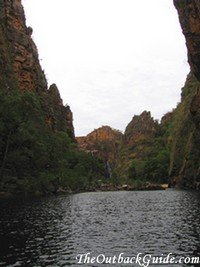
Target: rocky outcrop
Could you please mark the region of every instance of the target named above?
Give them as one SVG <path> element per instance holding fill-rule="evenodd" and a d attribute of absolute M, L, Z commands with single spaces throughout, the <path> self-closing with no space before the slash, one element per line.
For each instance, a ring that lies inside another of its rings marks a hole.
<path fill-rule="evenodd" d="M 179 18 L 183 33 L 186 39 L 186 43 L 188 51 L 188 58 L 190 66 L 192 71 L 198 79 L 199 81 L 200 79 L 200 4 L 199 0 L 174 0 L 174 4 L 177 9 L 179 16 Z"/>
<path fill-rule="evenodd" d="M 38 57 L 38 52 L 36 47 L 32 39 L 31 40 L 32 28 L 26 28 L 24 11 L 20 0 L 9 0 L 5 1 L 1 0 L 0 3 L 1 39 L 1 49 L 2 53 L 1 62 L 1 72 L 4 71 L 4 67 L 9 64 L 10 71 L 15 74 L 15 84 L 12 85 L 16 86 L 21 90 L 27 90 L 40 92 L 47 90 L 47 84 L 45 76 L 41 68 Z M 10 76 L 6 75 L 7 79 L 7 86 L 9 86 L 9 80 Z"/>
<path fill-rule="evenodd" d="M 158 131 L 158 126 L 159 128 L 158 122 L 153 119 L 150 112 L 145 111 L 139 115 L 135 115 L 132 119 L 130 123 L 128 125 L 125 130 L 124 137 L 124 142 L 129 146 L 133 145 L 139 141 L 141 141 L 147 138 L 150 139 L 154 137 Z"/>
<path fill-rule="evenodd" d="M 126 128 L 124 135 L 123 142 L 121 147 L 120 154 L 115 171 L 120 177 L 122 181 L 127 183 L 133 184 L 150 182 L 151 183 L 166 183 L 168 178 L 169 156 L 165 140 L 166 139 L 162 131 L 161 126 L 157 121 L 153 119 L 150 112 L 144 111 L 142 114 L 134 116 L 131 121 Z"/>
<path fill-rule="evenodd" d="M 64 106 L 63 103 L 62 99 L 61 99 L 59 91 L 56 85 L 57 84 L 52 84 L 49 88 L 48 93 L 50 97 L 51 103 L 51 112 L 49 118 L 49 122 L 53 130 L 62 131 L 67 132 L 69 136 L 73 139 L 75 138 L 74 132 L 73 121 L 73 115 L 71 111 L 69 106 L 67 105 Z"/>
<path fill-rule="evenodd" d="M 26 26 L 24 10 L 20 0 L 0 0 L 0 89 L 9 90 L 31 91 L 41 96 L 45 112 L 46 121 L 53 131 L 62 131 L 67 132 L 74 140 L 74 131 L 72 119 L 72 113 L 69 106 L 63 106 L 62 100 L 56 85 L 53 85 L 48 89 L 46 78 L 42 69 L 41 68 L 37 48 L 31 37 L 32 29 Z"/>
<path fill-rule="evenodd" d="M 172 186 L 176 186 L 186 188 L 198 189 L 200 184 L 200 150 L 199 146 L 200 142 L 200 130 L 198 121 L 199 119 L 199 103 L 197 99 L 198 92 L 199 88 L 199 83 L 193 74 L 189 74 L 186 81 L 185 85 L 182 89 L 182 97 L 181 101 L 173 112 L 173 115 L 171 121 L 172 125 L 171 130 L 168 137 L 171 141 L 171 158 L 169 174 L 170 176 Z"/>
<path fill-rule="evenodd" d="M 114 184 L 128 184 L 132 186 L 132 188 L 139 188 L 137 182 L 143 185 L 147 182 L 154 183 L 166 183 L 168 178 L 169 158 L 169 154 L 166 145 L 166 137 L 162 132 L 162 128 L 158 121 L 154 120 L 150 112 L 144 111 L 142 114 L 134 116 L 126 128 L 124 135 L 118 131 L 113 129 L 108 126 L 104 126 L 93 131 L 85 137 L 76 137 L 80 149 L 81 149 L 104 161 L 104 163 L 108 163 L 112 170 L 112 175 L 110 175 Z M 163 120 L 163 125 L 167 125 L 170 118 Z"/>
<path fill-rule="evenodd" d="M 188 188 L 200 188 L 200 146 L 199 148 L 200 140 L 200 81 L 200 9 L 200 2 L 197 0 L 174 0 L 174 4 L 178 12 L 180 22 L 184 36 L 185 36 L 188 53 L 188 59 L 192 73 L 188 77 L 182 92 L 182 97 L 181 104 L 177 107 L 176 114 L 179 114 L 179 120 L 175 124 L 175 133 L 173 141 L 172 157 L 170 173 L 172 184 Z M 180 145 L 180 140 L 183 140 L 181 147 Z"/>
<path fill-rule="evenodd" d="M 91 153 L 101 159 L 105 162 L 108 162 L 113 165 L 116 161 L 117 160 L 120 147 L 122 139 L 123 134 L 119 131 L 111 128 L 112 127 L 107 126 L 103 126 L 99 128 L 90 133 L 85 137 L 77 137 L 76 139 L 78 143 L 80 149 L 81 149 L 89 153 Z"/>

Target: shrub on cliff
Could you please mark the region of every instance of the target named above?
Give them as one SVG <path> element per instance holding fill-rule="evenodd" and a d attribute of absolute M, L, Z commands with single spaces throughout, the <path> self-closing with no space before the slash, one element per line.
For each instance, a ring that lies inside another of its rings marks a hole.
<path fill-rule="evenodd" d="M 0 187 L 0 191 L 29 192 L 33 192 L 37 191 L 42 192 L 55 192 L 60 186 L 64 186 L 69 189 L 77 190 L 82 189 L 93 183 L 96 177 L 100 176 L 103 171 L 103 165 L 92 157 L 83 152 L 79 152 L 75 144 L 66 132 L 58 131 L 53 131 L 46 121 L 47 114 L 42 105 L 44 101 L 43 96 L 39 96 L 32 92 L 6 91 L 2 90 L 0 93 Z"/>

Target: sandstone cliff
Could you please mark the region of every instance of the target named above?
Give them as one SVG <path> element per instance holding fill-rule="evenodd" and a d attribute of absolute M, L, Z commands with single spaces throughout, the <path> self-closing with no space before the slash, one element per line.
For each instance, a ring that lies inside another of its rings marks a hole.
<path fill-rule="evenodd" d="M 171 159 L 169 173 L 172 185 L 186 188 L 199 189 L 199 182 L 200 168 L 199 170 L 200 162 L 200 150 L 199 146 L 200 142 L 200 134 L 198 125 L 195 122 L 195 115 L 191 110 L 196 107 L 193 102 L 197 100 L 197 94 L 199 86 L 199 82 L 194 76 L 193 74 L 189 74 L 186 81 L 185 85 L 182 89 L 182 96 L 181 101 L 173 112 L 173 116 L 171 120 L 172 126 L 168 136 L 170 140 L 171 144 Z"/>
<path fill-rule="evenodd" d="M 31 193 L 55 193 L 61 187 L 65 190 L 82 190 L 93 184 L 104 175 L 105 168 L 102 163 L 94 159 L 92 156 L 78 150 L 75 142 L 72 113 L 68 105 L 64 106 L 57 87 L 54 83 L 48 88 L 46 78 L 39 62 L 37 49 L 31 37 L 32 29 L 26 26 L 24 10 L 20 0 L 0 0 L 0 193 L 5 192 L 24 194 Z"/>
<path fill-rule="evenodd" d="M 200 112 L 200 68 L 200 2 L 197 0 L 174 0 L 174 4 L 177 9 L 181 26 L 185 37 L 188 51 L 188 60 L 191 67 L 192 74 L 189 75 L 182 93 L 182 98 L 181 103 L 178 107 L 178 111 L 174 111 L 179 114 L 179 120 L 175 125 L 175 136 L 173 140 L 173 146 L 171 160 L 170 176 L 173 184 L 187 188 L 200 188 L 200 160 L 199 162 L 200 154 Z M 181 140 L 183 140 L 182 145 L 180 145 Z M 196 78 L 193 77 L 193 73 Z"/>
<path fill-rule="evenodd" d="M 37 49 L 31 37 L 32 29 L 26 26 L 24 11 L 20 0 L 0 0 L 0 127 L 0 190 L 23 191 L 32 191 L 39 188 L 43 191 L 54 191 L 61 184 L 68 188 L 85 188 L 91 183 L 95 184 L 98 177 L 102 179 L 106 171 L 103 161 L 113 168 L 113 178 L 122 178 L 122 182 L 139 180 L 161 182 L 166 181 L 169 172 L 171 185 L 187 188 L 200 189 L 200 183 L 200 51 L 200 4 L 198 0 L 173 0 L 178 12 L 180 21 L 188 50 L 188 59 L 191 67 L 191 71 L 182 90 L 181 101 L 175 109 L 163 117 L 160 124 L 152 118 L 150 112 L 144 111 L 140 116 L 134 116 L 125 131 L 124 135 L 108 126 L 104 126 L 94 131 L 85 137 L 77 137 L 77 142 L 82 151 L 86 151 L 87 155 L 78 151 L 74 142 L 74 134 L 72 114 L 69 106 L 64 106 L 57 87 L 54 83 L 48 88 L 46 79 L 39 62 Z"/>
<path fill-rule="evenodd" d="M 91 153 L 95 156 L 101 159 L 105 162 L 109 162 L 109 164 L 113 165 L 115 164 L 118 157 L 120 147 L 121 143 L 122 137 L 123 136 L 121 132 L 112 128 L 108 126 L 103 126 L 97 129 L 96 129 L 84 137 L 77 137 L 76 139 L 78 143 L 80 149 L 81 149 L 89 153 Z"/>
<path fill-rule="evenodd" d="M 55 85 L 51 86 L 49 90 L 48 89 L 46 78 L 43 71 L 40 66 L 37 48 L 31 37 L 32 29 L 26 26 L 24 10 L 20 0 L 0 0 L 0 89 L 9 90 L 31 91 L 36 93 L 44 99 L 43 102 L 44 108 L 46 112 L 46 120 L 53 131 L 60 130 L 67 132 L 74 139 L 74 131 L 72 121 L 72 113 L 69 107 L 70 106 L 64 107 L 58 91 Z"/>
<path fill-rule="evenodd" d="M 169 156 L 169 150 L 167 146 L 167 133 L 168 125 L 171 120 L 171 115 L 167 114 L 160 125 L 157 121 L 153 119 L 150 112 L 145 111 L 139 115 L 135 115 L 127 126 L 124 134 L 107 126 L 104 126 L 93 131 L 85 137 L 76 137 L 80 149 L 100 159 L 105 163 L 109 163 L 112 169 L 111 182 L 115 184 L 133 184 L 138 186 L 147 182 L 160 183 L 168 182 Z"/>
<path fill-rule="evenodd" d="M 188 51 L 188 60 L 192 71 L 198 79 L 199 81 L 200 79 L 200 4 L 199 0 L 174 0 L 174 4 L 178 12 L 179 18 L 183 33 L 186 39 L 186 44 Z"/>
<path fill-rule="evenodd" d="M 125 130 L 124 137 L 124 142 L 127 144 L 125 145 L 134 146 L 134 144 L 147 138 L 151 139 L 155 137 L 155 136 L 158 131 L 158 122 L 153 119 L 150 112 L 145 111 L 139 115 L 135 115 L 127 126 Z"/>
<path fill-rule="evenodd" d="M 131 121 L 126 128 L 125 131 L 121 148 L 118 163 L 116 167 L 116 173 L 118 173 L 122 180 L 128 183 L 147 182 L 153 182 L 160 183 L 167 182 L 168 174 L 169 161 L 169 157 L 168 150 L 166 144 L 165 137 L 161 130 L 161 125 L 157 121 L 153 119 L 150 112 L 144 111 L 142 114 L 134 116 Z"/>

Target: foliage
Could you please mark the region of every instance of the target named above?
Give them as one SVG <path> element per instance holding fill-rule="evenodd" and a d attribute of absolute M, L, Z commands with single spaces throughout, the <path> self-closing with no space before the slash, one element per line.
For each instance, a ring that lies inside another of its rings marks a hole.
<path fill-rule="evenodd" d="M 0 91 L 0 185 L 2 191 L 27 192 L 54 192 L 60 187 L 70 190 L 83 190 L 104 174 L 104 167 L 102 163 L 86 153 L 78 151 L 76 145 L 66 132 L 59 131 L 55 132 L 45 123 L 46 112 L 42 106 L 44 99 L 32 92 L 6 91 Z"/>
<path fill-rule="evenodd" d="M 138 138 L 132 146 L 125 146 L 121 152 L 121 156 L 118 165 L 117 171 L 120 175 L 123 181 L 129 184 L 134 184 L 134 185 L 148 182 L 155 183 L 168 183 L 168 175 L 170 156 L 169 147 L 167 143 L 166 130 L 164 132 L 161 125 L 160 125 L 155 136 L 151 137 L 143 135 L 142 138 Z"/>
<path fill-rule="evenodd" d="M 194 97 L 197 92 L 197 88 L 199 87 L 199 84 L 195 77 L 191 74 L 189 74 L 186 81 L 185 85 L 182 89 L 182 99 L 181 103 L 179 103 L 174 111 L 171 130 L 169 134 L 169 138 L 171 139 L 171 153 L 170 176 L 178 176 L 184 164 L 186 158 L 192 157 L 193 151 L 192 153 L 191 147 L 195 141 L 193 135 L 194 130 L 195 132 L 195 127 L 190 110 L 192 103 Z"/>

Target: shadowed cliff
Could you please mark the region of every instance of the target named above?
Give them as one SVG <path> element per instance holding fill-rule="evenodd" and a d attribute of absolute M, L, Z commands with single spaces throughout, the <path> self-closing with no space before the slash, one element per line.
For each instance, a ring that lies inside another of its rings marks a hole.
<path fill-rule="evenodd" d="M 25 24 L 25 17 L 23 7 L 20 0 L 0 0 L 0 195 L 7 192 L 23 194 L 32 193 L 55 193 L 59 191 L 81 190 L 85 190 L 99 178 L 104 174 L 104 167 L 102 163 L 92 157 L 92 156 L 78 150 L 75 142 L 72 111 L 68 105 L 64 106 L 57 87 L 54 83 L 48 88 L 46 78 L 39 62 L 37 48 L 31 37 L 32 29 Z"/>
<path fill-rule="evenodd" d="M 171 155 L 170 174 L 171 180 L 173 185 L 180 186 L 186 188 L 195 188 L 199 189 L 200 185 L 200 81 L 200 8 L 200 2 L 197 0 L 174 0 L 174 4 L 178 12 L 179 18 L 183 33 L 186 39 L 186 44 L 188 52 L 188 59 L 191 69 L 191 73 L 187 79 L 184 87 L 182 90 L 182 95 L 181 102 L 175 111 L 175 113 L 178 119 L 174 123 L 173 145 Z"/>
<path fill-rule="evenodd" d="M 96 129 L 85 137 L 81 137 L 77 138 L 78 143 L 80 148 L 88 152 L 101 159 L 105 162 L 109 162 L 111 169 L 111 173 L 110 182 L 119 185 L 127 184 L 136 187 L 150 183 L 168 183 L 169 155 L 169 150 L 167 144 L 166 128 L 168 128 L 168 119 L 159 124 L 157 121 L 152 118 L 150 112 L 144 111 L 142 114 L 134 116 L 131 121 L 127 126 L 123 134 L 106 126 Z"/>
<path fill-rule="evenodd" d="M 159 123 L 152 118 L 150 112 L 144 112 L 140 115 L 134 117 L 127 127 L 123 136 L 119 131 L 106 126 L 94 131 L 85 137 L 77 138 L 78 145 L 82 151 L 78 149 L 75 141 L 73 123 L 73 116 L 69 106 L 63 104 L 58 88 L 54 83 L 48 88 L 46 78 L 39 62 L 37 48 L 31 37 L 32 29 L 26 26 L 24 11 L 20 0 L 0 0 L 0 192 L 56 192 L 60 190 L 86 190 L 93 187 L 99 179 L 104 179 L 108 171 L 113 183 L 126 182 L 144 181 L 165 182 L 169 179 L 172 186 L 196 189 L 200 188 L 200 51 L 200 5 L 198 0 L 173 0 L 179 15 L 181 27 L 185 36 L 191 70 L 181 94 L 181 101 L 173 111 L 165 115 Z"/>
<path fill-rule="evenodd" d="M 40 66 L 37 48 L 31 37 L 32 29 L 25 24 L 25 17 L 23 7 L 20 0 L 14 0 L 10 1 L 0 1 L 0 52 L 0 86 L 5 90 L 19 90 L 22 92 L 27 91 L 36 93 L 44 99 L 42 104 L 44 105 L 47 111 L 46 119 L 53 130 L 61 130 L 67 132 L 74 139 L 74 131 L 72 121 L 72 113 L 69 107 L 63 106 L 62 100 L 60 97 L 58 89 L 55 85 L 50 86 L 49 91 L 48 88 L 46 78 L 43 71 Z"/>

